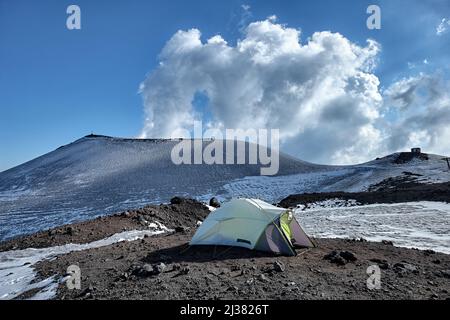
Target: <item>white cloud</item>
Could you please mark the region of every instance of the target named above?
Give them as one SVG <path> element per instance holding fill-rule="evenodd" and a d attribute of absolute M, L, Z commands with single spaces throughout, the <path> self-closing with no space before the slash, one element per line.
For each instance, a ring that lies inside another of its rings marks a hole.
<path fill-rule="evenodd" d="M 191 128 L 193 121 L 202 117 L 194 113 L 192 102 L 196 92 L 205 92 L 209 99 L 209 108 L 213 117 L 209 126 L 227 128 L 279 128 L 283 145 L 288 146 L 299 145 L 291 152 L 309 159 L 326 162 L 335 161 L 351 161 L 358 154 L 356 159 L 364 158 L 373 151 L 367 148 L 379 134 L 373 124 L 378 117 L 382 98 L 378 90 L 379 81 L 371 71 L 380 48 L 376 42 L 368 41 L 365 47 L 358 46 L 338 33 L 316 32 L 304 45 L 300 41 L 300 31 L 275 23 L 273 19 L 252 23 L 245 29 L 245 36 L 233 47 L 218 35 L 202 43 L 199 30 L 178 31 L 168 42 L 160 54 L 161 64 L 141 85 L 141 92 L 144 100 L 146 120 L 141 136 L 170 136 L 173 132 Z M 309 143 L 316 139 L 321 140 L 319 144 L 309 148 Z"/>
<path fill-rule="evenodd" d="M 440 36 L 446 32 L 450 26 L 450 20 L 445 18 L 444 17 L 436 28 L 436 35 Z"/>
<path fill-rule="evenodd" d="M 240 6 L 242 10 L 240 14 L 240 19 L 238 23 L 237 24 L 238 30 L 241 32 L 243 32 L 248 24 L 252 17 L 251 6 L 247 4 L 244 4 Z"/>
<path fill-rule="evenodd" d="M 146 118 L 141 137 L 170 137 L 192 128 L 194 120 L 202 120 L 202 115 L 194 110 L 193 101 L 198 92 L 208 96 L 208 128 L 273 128 L 280 129 L 281 149 L 306 160 L 324 163 L 352 163 L 365 161 L 398 149 L 418 145 L 438 151 L 439 134 L 445 134 L 443 127 L 433 123 L 432 115 L 426 112 L 439 111 L 443 115 L 448 95 L 442 93 L 431 76 L 420 75 L 416 78 L 404 79 L 392 85 L 384 93 L 387 105 L 379 89 L 380 81 L 373 73 L 380 47 L 374 40 L 368 40 L 365 46 L 357 45 L 338 33 L 317 32 L 304 42 L 300 41 L 301 31 L 276 23 L 274 18 L 252 23 L 246 27 L 242 38 L 232 47 L 218 34 L 204 42 L 198 29 L 179 31 L 167 42 L 160 55 L 160 64 L 142 83 L 140 89 L 143 98 Z M 434 102 L 425 108 L 419 104 L 424 88 L 428 90 L 429 102 Z M 419 115 L 425 115 L 429 121 L 421 120 Z M 385 116 L 393 112 L 395 117 Z"/>
<path fill-rule="evenodd" d="M 420 74 L 417 76 L 403 79 L 395 83 L 385 91 L 385 104 L 395 116 L 386 130 L 387 135 L 386 144 L 389 150 L 398 150 L 405 149 L 415 146 L 420 146 L 428 152 L 447 155 L 450 150 L 450 84 L 444 80 L 440 74 Z"/>

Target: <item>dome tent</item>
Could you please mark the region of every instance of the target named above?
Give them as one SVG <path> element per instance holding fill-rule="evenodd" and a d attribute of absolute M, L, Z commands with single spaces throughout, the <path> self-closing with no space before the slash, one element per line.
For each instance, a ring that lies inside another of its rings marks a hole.
<path fill-rule="evenodd" d="M 271 252 L 286 255 L 296 255 L 295 247 L 314 247 L 314 244 L 300 226 L 293 215 L 292 211 L 284 208 L 279 208 L 257 199 L 232 199 L 220 208 L 210 213 L 201 225 L 191 240 L 189 245 L 213 245 L 236 246 L 257 250 Z"/>

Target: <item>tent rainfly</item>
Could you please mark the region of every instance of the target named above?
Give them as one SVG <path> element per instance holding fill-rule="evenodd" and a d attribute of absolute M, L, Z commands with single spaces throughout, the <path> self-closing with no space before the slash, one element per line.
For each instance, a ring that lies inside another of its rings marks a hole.
<path fill-rule="evenodd" d="M 292 256 L 296 255 L 295 248 L 315 247 L 313 243 L 296 220 L 291 210 L 286 209 L 273 206 L 263 201 L 255 199 L 234 199 L 222 205 L 223 206 L 218 209 L 210 213 L 201 225 L 191 240 L 189 245 L 213 245 L 236 246 L 257 250 Z"/>

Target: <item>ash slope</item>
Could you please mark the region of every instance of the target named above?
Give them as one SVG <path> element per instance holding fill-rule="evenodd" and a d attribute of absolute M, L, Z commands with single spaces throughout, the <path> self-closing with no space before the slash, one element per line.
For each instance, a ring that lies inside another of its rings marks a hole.
<path fill-rule="evenodd" d="M 227 196 L 227 191 L 221 187 L 232 181 L 249 176 L 256 176 L 260 174 L 260 165 L 174 165 L 170 158 L 171 150 L 179 141 L 167 140 L 150 140 L 124 139 L 101 136 L 88 136 L 17 167 L 0 173 L 0 240 L 90 218 L 152 203 L 166 202 L 175 195 L 199 197 L 211 194 Z M 284 175 L 331 170 L 334 168 L 307 163 L 282 154 L 280 158 L 280 166 L 279 175 Z"/>

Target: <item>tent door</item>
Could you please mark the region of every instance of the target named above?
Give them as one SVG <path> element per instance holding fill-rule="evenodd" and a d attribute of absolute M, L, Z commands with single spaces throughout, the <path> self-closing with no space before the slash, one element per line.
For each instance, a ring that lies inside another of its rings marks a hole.
<path fill-rule="evenodd" d="M 295 239 L 292 232 L 291 225 L 293 219 L 293 215 L 291 211 L 287 211 L 287 212 L 282 214 L 280 217 L 280 226 L 282 231 L 289 242 L 291 246 L 295 244 Z"/>
<path fill-rule="evenodd" d="M 280 216 L 280 227 L 282 231 L 285 236 L 289 241 L 290 245 L 295 248 L 315 247 L 314 244 L 301 227 L 298 222 L 295 218 L 292 211 L 289 210 Z"/>
<path fill-rule="evenodd" d="M 277 219 L 267 226 L 264 232 L 263 232 L 255 245 L 255 249 L 268 252 L 272 252 L 285 255 L 291 256 L 295 256 L 296 253 L 293 247 L 289 242 L 283 231 L 282 231 L 280 226 L 279 219 Z"/>

